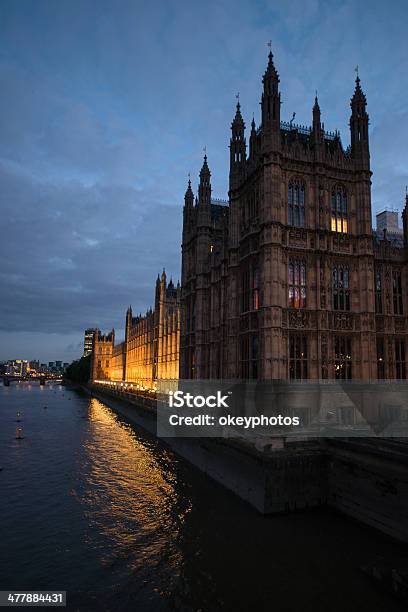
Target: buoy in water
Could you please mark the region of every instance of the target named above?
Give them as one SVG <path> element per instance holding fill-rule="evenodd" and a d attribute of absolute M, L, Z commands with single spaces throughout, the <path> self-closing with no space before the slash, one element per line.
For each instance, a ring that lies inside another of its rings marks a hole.
<path fill-rule="evenodd" d="M 21 427 L 17 427 L 16 430 L 16 439 L 23 439 L 23 432 Z"/>
<path fill-rule="evenodd" d="M 16 422 L 20 422 L 21 420 L 21 416 L 20 412 L 17 412 L 16 418 Z"/>

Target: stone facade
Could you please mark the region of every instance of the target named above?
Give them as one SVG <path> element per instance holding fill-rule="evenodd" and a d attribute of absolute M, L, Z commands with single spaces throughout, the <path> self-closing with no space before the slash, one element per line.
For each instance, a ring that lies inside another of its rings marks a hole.
<path fill-rule="evenodd" d="M 113 329 L 109 335 L 102 335 L 100 331 L 96 330 L 94 340 L 94 348 L 92 364 L 92 380 L 125 381 L 145 389 L 154 390 L 157 379 L 177 379 L 179 371 L 180 305 L 181 286 L 175 287 L 172 281 L 167 284 L 165 271 L 157 280 L 156 285 L 155 306 L 154 310 L 149 309 L 144 316 L 133 317 L 131 306 L 126 312 L 125 339 L 122 343 L 115 345 L 115 333 Z"/>
<path fill-rule="evenodd" d="M 258 129 L 252 120 L 248 151 L 239 101 L 231 128 L 230 155 L 229 205 L 222 205 L 211 198 L 211 177 L 206 155 L 201 171 L 197 199 L 188 183 L 183 212 L 182 264 L 182 308 L 180 378 L 351 379 L 368 380 L 406 378 L 408 294 L 408 198 L 403 214 L 404 233 L 400 238 L 383 233 L 378 236 L 372 229 L 370 152 L 366 100 L 358 76 L 351 102 L 350 131 L 351 145 L 344 149 L 338 132 L 325 132 L 317 97 L 312 110 L 312 127 L 307 127 L 281 121 L 280 81 L 271 52 L 263 81 L 261 125 Z"/>

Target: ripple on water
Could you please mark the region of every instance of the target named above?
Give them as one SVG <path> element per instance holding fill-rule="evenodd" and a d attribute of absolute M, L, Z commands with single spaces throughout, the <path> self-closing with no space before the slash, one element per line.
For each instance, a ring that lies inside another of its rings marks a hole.
<path fill-rule="evenodd" d="M 98 400 L 82 396 L 69 389 L 12 384 L 9 388 L 0 386 L 0 475 L 1 498 L 0 505 L 1 546 L 0 565 L 2 588 L 29 589 L 67 589 L 69 608 L 84 610 L 271 610 L 320 610 L 369 609 L 373 612 L 399 610 L 400 606 L 372 584 L 359 570 L 359 566 L 370 561 L 377 555 L 398 555 L 402 548 L 365 528 L 324 511 L 289 516 L 261 517 L 236 498 L 175 457 L 149 437 L 131 427 Z M 16 412 L 21 411 L 24 440 L 15 440 Z"/>

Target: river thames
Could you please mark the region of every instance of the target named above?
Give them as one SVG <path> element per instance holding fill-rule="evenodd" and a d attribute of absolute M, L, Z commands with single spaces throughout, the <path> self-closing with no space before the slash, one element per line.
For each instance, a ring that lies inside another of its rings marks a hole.
<path fill-rule="evenodd" d="M 1 535 L 0 576 L 2 590 L 66 590 L 68 610 L 211 611 L 345 611 L 363 610 L 391 612 L 406 609 L 359 569 L 380 558 L 387 560 L 403 558 L 405 548 L 385 536 L 335 513 L 323 509 L 296 514 L 262 517 L 243 502 L 203 475 L 146 434 L 128 423 L 99 401 L 62 386 L 12 383 L 10 387 L 0 386 L 0 522 Z M 23 439 L 16 439 L 16 427 L 21 427 Z M 15 422 L 19 411 L 22 421 Z"/>

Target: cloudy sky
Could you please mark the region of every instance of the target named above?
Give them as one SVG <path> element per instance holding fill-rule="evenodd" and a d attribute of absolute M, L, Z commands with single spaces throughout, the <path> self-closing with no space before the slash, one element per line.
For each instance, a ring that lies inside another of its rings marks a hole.
<path fill-rule="evenodd" d="M 263 0 L 147 1 L 81 0 L 2 0 L 0 7 L 0 252 L 0 360 L 14 357 L 70 360 L 80 355 L 84 327 L 123 328 L 124 312 L 129 303 L 139 312 L 152 304 L 155 278 L 164 265 L 173 278 L 179 277 L 182 206 L 188 171 L 192 173 L 194 188 L 206 145 L 215 197 L 227 197 L 229 129 L 238 90 L 247 126 L 254 114 L 258 122 L 261 79 L 267 63 L 267 41 L 271 38 L 276 65 L 281 77 L 282 119 L 289 119 L 295 111 L 297 122 L 309 125 L 316 88 L 326 129 L 340 129 L 344 147 L 349 143 L 348 119 L 357 63 L 369 104 L 373 177 L 373 214 L 385 206 L 401 207 L 408 178 L 407 153 L 408 131 L 408 38 L 406 34 L 408 7 L 405 1 Z"/>

